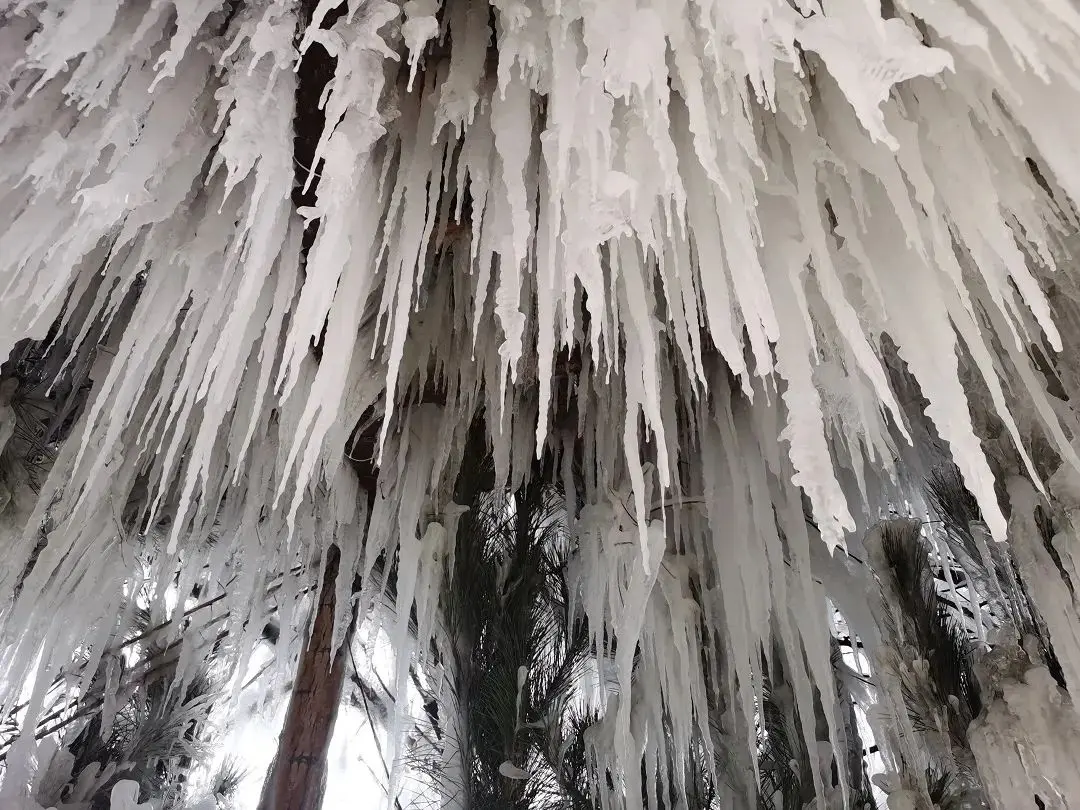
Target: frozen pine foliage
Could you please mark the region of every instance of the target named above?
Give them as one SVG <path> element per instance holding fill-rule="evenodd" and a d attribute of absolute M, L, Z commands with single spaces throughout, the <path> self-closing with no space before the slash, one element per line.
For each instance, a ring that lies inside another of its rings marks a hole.
<path fill-rule="evenodd" d="M 1075 765 L 1080 749 L 1080 723 L 1071 699 L 1054 681 L 1045 666 L 1034 664 L 1022 650 L 1017 654 L 992 654 L 985 657 L 981 680 L 991 702 L 969 730 L 972 746 L 993 807 L 1024 807 L 1032 796 L 1039 796 L 1044 807 L 1066 808 L 1074 806 L 1080 786 Z"/>
<path fill-rule="evenodd" d="M 0 360 L 0 611 L 0 715 L 21 718 L 0 797 L 27 798 L 54 704 L 87 694 L 109 640 L 130 627 L 137 590 L 172 640 L 191 624 L 185 611 L 208 597 L 229 617 L 213 640 L 180 645 L 179 683 L 212 653 L 242 675 L 271 613 L 291 642 L 303 636 L 326 550 L 340 547 L 334 641 L 346 638 L 352 605 L 367 612 L 395 586 L 391 637 L 400 691 L 436 636 L 443 572 L 453 559 L 463 460 L 490 452 L 494 469 L 482 487 L 501 492 L 540 474 L 564 494 L 578 612 L 588 620 L 595 655 L 611 674 L 588 744 L 603 808 L 655 806 L 657 785 L 685 802 L 685 784 L 661 763 L 686 761 L 686 749 L 740 750 L 755 775 L 766 683 L 782 668 L 786 717 L 797 718 L 804 790 L 819 809 L 848 801 L 846 757 L 819 768 L 820 742 L 843 748 L 825 597 L 830 595 L 866 644 L 894 644 L 876 628 L 857 538 L 933 466 L 952 458 L 977 510 L 979 543 L 1019 541 L 1015 565 L 977 576 L 1016 591 L 1025 580 L 1070 688 L 1080 672 L 1074 501 L 1054 498 L 1080 470 L 1076 397 L 1080 392 L 1080 275 L 1075 267 L 1080 189 L 1080 9 L 1070 0 L 440 0 L 0 0 Z M 1004 763 L 1000 738 L 1018 725 L 1040 752 L 1066 703 L 1035 664 L 992 699 L 973 746 L 980 766 Z M 391 717 L 386 756 L 396 790 L 406 717 Z M 996 809 L 1020 807 L 1017 781 L 988 789 Z M 889 806 L 924 808 L 929 797 L 903 781 Z M 1080 806 L 1080 789 L 1060 776 L 1053 807 Z M 746 772 L 724 794 L 740 808 L 753 800 Z M 1036 508 L 1057 520 L 1046 546 L 1034 529 Z M 44 415 L 24 405 L 29 391 L 53 409 Z M 900 714 L 899 694 L 872 703 Z"/>

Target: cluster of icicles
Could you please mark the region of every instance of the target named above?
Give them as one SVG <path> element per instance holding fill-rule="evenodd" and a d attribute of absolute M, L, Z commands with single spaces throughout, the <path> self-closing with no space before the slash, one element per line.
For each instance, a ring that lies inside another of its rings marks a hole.
<path fill-rule="evenodd" d="M 24 699 L 31 719 L 76 648 L 101 656 L 129 600 L 135 526 L 169 525 L 149 575 L 166 616 L 165 586 L 226 583 L 239 673 L 257 638 L 269 580 L 286 571 L 282 593 L 296 597 L 320 569 L 311 563 L 334 541 L 342 548 L 339 606 L 348 604 L 352 572 L 371 582 L 381 552 L 399 555 L 397 654 L 406 661 L 426 648 L 406 631 L 411 603 L 422 617 L 437 609 L 439 547 L 453 549 L 453 487 L 471 424 L 481 414 L 495 456 L 497 487 L 517 485 L 542 455 L 567 495 L 592 627 L 618 636 L 620 691 L 595 743 L 626 781 L 618 801 L 638 802 L 641 751 L 687 741 L 704 716 L 703 644 L 741 730 L 753 730 L 760 648 L 778 644 L 806 668 L 792 675 L 801 715 L 813 717 L 813 690 L 832 695 L 823 573 L 830 550 L 858 532 L 947 446 L 997 541 L 1008 535 L 990 464 L 1027 476 L 1038 490 L 1057 466 L 1080 469 L 1072 440 L 1080 431 L 1069 397 L 1080 382 L 1077 275 L 1068 258 L 1080 191 L 1080 10 L 1067 0 L 895 0 L 884 12 L 879 0 L 520 0 L 353 0 L 324 27 L 339 0 L 0 1 L 0 359 L 25 338 L 68 335 L 67 373 L 82 363 L 93 385 L 91 402 L 36 498 L 10 484 L 0 518 L 0 709 Z M 295 66 L 309 49 L 323 49 L 337 61 L 322 99 L 326 122 L 307 176 L 317 204 L 293 206 Z M 381 413 L 378 486 L 370 516 L 345 453 L 357 422 Z M 8 756 L 4 795 L 13 796 L 38 743 L 25 733 Z M 659 662 L 641 689 L 629 679 L 635 643 Z M 304 225 L 318 220 L 317 235 L 302 261 Z M 673 738 L 648 728 L 669 721 Z M 688 597 L 693 576 L 705 594 Z"/>

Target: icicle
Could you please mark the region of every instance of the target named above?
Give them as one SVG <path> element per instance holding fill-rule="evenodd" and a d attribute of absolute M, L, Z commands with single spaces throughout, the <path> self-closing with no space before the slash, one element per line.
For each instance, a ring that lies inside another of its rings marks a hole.
<path fill-rule="evenodd" d="M 826 0 L 826 15 L 815 15 L 800 21 L 796 34 L 803 47 L 818 53 L 856 111 L 860 121 L 874 140 L 881 140 L 894 150 L 899 144 L 885 129 L 881 108 L 894 84 L 912 77 L 933 75 L 953 67 L 953 59 L 947 51 L 922 46 L 910 25 L 900 19 L 883 20 L 875 17 L 862 0 Z"/>
<path fill-rule="evenodd" d="M 112 787 L 110 798 L 110 810 L 152 810 L 154 805 L 150 802 L 139 804 L 140 787 L 137 782 L 129 780 L 122 780 Z"/>
<path fill-rule="evenodd" d="M 502 195 L 508 207 L 508 232 L 495 234 L 500 254 L 498 285 L 496 295 L 496 311 L 504 336 L 504 345 L 499 349 L 504 368 L 499 380 L 508 375 L 512 384 L 516 379 L 518 362 L 521 356 L 525 317 L 520 308 L 522 266 L 525 262 L 531 230 L 530 216 L 526 174 L 531 148 L 532 113 L 530 92 L 523 82 L 512 82 L 492 99 L 491 123 L 495 148 L 500 158 Z M 499 381 L 505 398 L 505 382 Z"/>
<path fill-rule="evenodd" d="M 409 62 L 410 70 L 407 90 L 412 91 L 419 61 L 426 45 L 438 35 L 439 25 L 436 16 L 440 8 L 439 0 L 407 0 L 403 6 L 405 21 L 401 27 L 402 36 L 409 53 Z"/>
<path fill-rule="evenodd" d="M 460 132 L 473 122 L 479 99 L 478 89 L 482 81 L 488 44 L 491 33 L 487 23 L 487 9 L 466 0 L 452 0 L 447 8 L 449 34 L 454 44 L 451 53 L 449 71 L 441 86 L 436 121 L 438 130 L 445 123 L 450 123 Z"/>
<path fill-rule="evenodd" d="M 1011 547 L 1024 582 L 1029 584 L 1031 597 L 1047 625 L 1067 683 L 1080 683 L 1080 619 L 1071 590 L 1062 578 L 1057 565 L 1044 546 L 1035 522 L 1035 508 L 1038 504 L 1038 497 L 1030 483 L 1015 475 L 1006 482 L 1012 511 L 1009 536 Z"/>

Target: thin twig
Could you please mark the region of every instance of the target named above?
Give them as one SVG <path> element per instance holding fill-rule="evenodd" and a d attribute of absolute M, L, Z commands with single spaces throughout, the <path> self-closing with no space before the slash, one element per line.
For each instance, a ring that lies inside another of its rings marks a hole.
<path fill-rule="evenodd" d="M 386 776 L 386 786 L 385 791 L 388 797 L 390 796 L 391 782 L 391 777 L 389 769 L 387 765 L 380 740 L 373 721 L 368 700 L 365 690 L 359 689 L 360 693 L 363 700 L 365 711 L 375 744 L 378 756 Z M 351 663 L 355 672 L 359 672 L 352 650 L 351 645 L 347 645 L 348 650 Z M 394 800 L 396 810 L 402 810 L 399 799 L 395 797 Z"/>

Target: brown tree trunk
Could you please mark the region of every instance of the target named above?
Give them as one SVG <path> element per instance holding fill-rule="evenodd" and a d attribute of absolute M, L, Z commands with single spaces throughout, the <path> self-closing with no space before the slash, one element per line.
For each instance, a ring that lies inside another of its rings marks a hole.
<path fill-rule="evenodd" d="M 332 544 L 327 555 L 322 588 L 311 632 L 301 656 L 275 758 L 264 783 L 258 810 L 320 810 L 326 784 L 328 751 L 337 716 L 345 673 L 345 647 L 350 641 L 354 619 L 344 643 L 335 652 L 332 638 L 335 613 L 335 583 L 338 573 L 340 550 Z"/>

